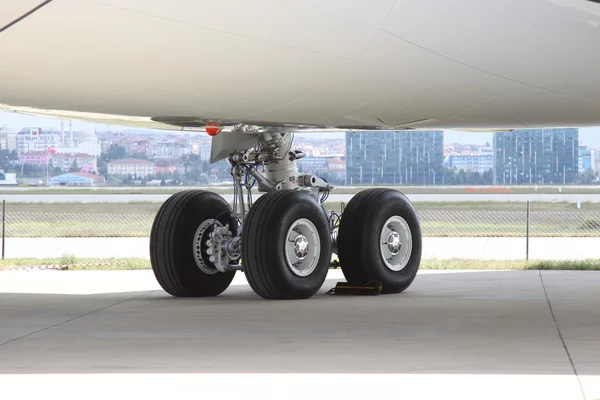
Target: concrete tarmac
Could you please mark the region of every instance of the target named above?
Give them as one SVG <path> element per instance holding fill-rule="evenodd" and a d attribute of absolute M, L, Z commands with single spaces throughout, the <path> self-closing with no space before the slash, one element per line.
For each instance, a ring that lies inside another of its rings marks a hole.
<path fill-rule="evenodd" d="M 447 399 L 600 399 L 600 290 L 600 273 L 547 271 L 459 272 L 423 271 L 405 294 L 370 297 L 341 297 L 325 295 L 325 291 L 343 279 L 339 271 L 331 271 L 320 293 L 307 301 L 265 301 L 254 294 L 240 273 L 226 293 L 216 298 L 194 299 L 171 298 L 159 288 L 150 271 L 3 272 L 0 282 L 0 397 L 8 399 L 43 398 L 80 399 L 205 398 L 319 399 L 324 398 Z"/>
<path fill-rule="evenodd" d="M 149 258 L 149 238 L 6 238 L 5 251 L 6 258 L 57 258 L 68 253 L 80 258 L 121 258 L 128 257 Z M 455 258 L 501 260 L 523 260 L 526 256 L 526 238 L 500 238 L 470 237 L 455 238 L 449 237 L 423 237 L 422 259 L 450 259 Z M 541 238 L 536 237 L 530 239 L 529 248 L 529 256 L 531 260 L 567 260 L 600 259 L 600 246 L 596 237 L 578 238 L 571 237 Z"/>

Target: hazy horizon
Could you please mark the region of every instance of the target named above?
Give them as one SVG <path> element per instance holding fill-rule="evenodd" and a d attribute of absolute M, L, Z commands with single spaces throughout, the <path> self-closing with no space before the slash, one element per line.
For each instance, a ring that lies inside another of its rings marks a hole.
<path fill-rule="evenodd" d="M 60 119 L 56 118 L 32 116 L 10 112 L 0 111 L 0 127 L 6 124 L 9 128 L 18 130 L 24 127 L 60 128 Z M 453 143 L 483 145 L 487 142 L 492 143 L 493 132 L 470 132 L 450 130 L 444 130 L 444 144 L 449 144 Z M 583 127 L 579 129 L 579 140 L 582 144 L 592 148 L 600 148 L 600 127 Z M 65 130 L 69 128 L 69 121 L 72 121 L 74 130 L 96 129 L 103 130 L 128 129 L 127 127 L 105 124 L 97 124 L 64 119 Z M 320 132 L 318 135 L 323 138 L 340 139 L 344 138 L 345 132 Z M 312 136 L 316 133 L 301 132 L 296 135 L 303 136 Z M 155 131 L 158 132 L 167 132 L 165 131 Z"/>

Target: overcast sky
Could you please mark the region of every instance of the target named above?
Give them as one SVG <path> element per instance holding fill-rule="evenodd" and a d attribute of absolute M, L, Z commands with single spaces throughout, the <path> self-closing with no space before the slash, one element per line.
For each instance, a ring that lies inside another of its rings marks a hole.
<path fill-rule="evenodd" d="M 28 116 L 19 114 L 0 111 L 0 128 L 4 125 L 17 130 L 27 126 L 47 128 L 60 128 L 60 120 L 52 118 Z M 444 132 L 444 143 L 478 144 L 483 145 L 487 142 L 491 143 L 493 134 L 487 133 L 452 131 L 448 130 Z M 600 127 L 592 128 L 579 128 L 579 139 L 582 144 L 594 148 L 600 148 Z M 73 130 L 89 129 L 108 130 L 112 126 L 85 123 L 83 122 L 73 121 Z M 323 132 L 318 135 L 329 138 L 343 138 L 345 133 L 337 132 Z M 68 121 L 65 119 L 65 129 L 68 129 Z"/>
<path fill-rule="evenodd" d="M 44 117 L 29 116 L 16 113 L 0 111 L 0 127 L 6 125 L 10 128 L 18 130 L 24 127 L 60 128 L 60 119 Z M 96 126 L 99 130 L 106 129 L 107 125 L 91 124 L 72 120 L 74 130 L 87 129 L 92 129 Z M 69 121 L 64 119 L 65 129 L 68 129 Z"/>

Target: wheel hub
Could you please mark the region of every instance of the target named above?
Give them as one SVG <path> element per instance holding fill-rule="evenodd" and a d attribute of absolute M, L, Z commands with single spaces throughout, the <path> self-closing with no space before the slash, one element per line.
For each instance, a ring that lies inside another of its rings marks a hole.
<path fill-rule="evenodd" d="M 308 240 L 307 239 L 304 235 L 300 234 L 296 238 L 294 242 L 294 250 L 296 257 L 300 260 L 301 260 L 305 259 L 308 254 L 309 246 Z"/>
<path fill-rule="evenodd" d="M 387 245 L 389 250 L 392 255 L 397 255 L 400 251 L 401 245 L 401 241 L 400 236 L 397 232 L 393 231 L 389 234 L 387 241 Z"/>
<path fill-rule="evenodd" d="M 400 271 L 405 268 L 409 261 L 412 254 L 412 236 L 410 228 L 406 220 L 399 216 L 392 216 L 386 221 L 381 230 L 380 239 L 380 255 L 387 268 L 393 271 Z"/>
<path fill-rule="evenodd" d="M 213 226 L 223 226 L 218 220 L 209 219 L 202 222 L 195 232 L 193 243 L 193 251 L 196 264 L 201 271 L 207 274 L 216 274 L 218 271 L 214 265 L 210 260 L 210 255 L 213 251 L 210 245 L 210 235 L 209 235 L 212 230 Z"/>
<path fill-rule="evenodd" d="M 302 218 L 295 221 L 288 230 L 286 237 L 285 252 L 285 256 L 288 267 L 295 275 L 303 277 L 310 275 L 317 267 L 321 250 L 319 234 L 314 224 L 308 219 Z"/>

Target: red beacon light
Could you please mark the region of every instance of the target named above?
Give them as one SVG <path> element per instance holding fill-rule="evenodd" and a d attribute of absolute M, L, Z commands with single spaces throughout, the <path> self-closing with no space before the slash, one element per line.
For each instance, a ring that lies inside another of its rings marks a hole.
<path fill-rule="evenodd" d="M 208 122 L 206 125 L 206 131 L 209 136 L 215 136 L 220 133 L 222 129 L 217 123 L 213 122 Z"/>

